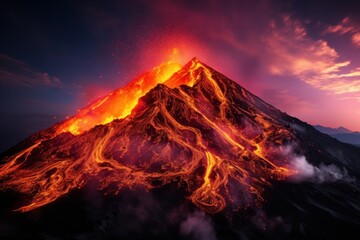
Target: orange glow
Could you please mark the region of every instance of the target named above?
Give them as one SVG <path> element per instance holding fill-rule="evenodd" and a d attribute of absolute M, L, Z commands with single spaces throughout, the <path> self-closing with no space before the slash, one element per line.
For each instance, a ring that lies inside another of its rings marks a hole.
<path fill-rule="evenodd" d="M 61 138 L 39 141 L 33 145 L 6 159 L 6 163 L 0 166 L 0 189 L 13 189 L 31 196 L 31 202 L 17 210 L 24 212 L 32 210 L 52 202 L 66 194 L 73 189 L 83 187 L 91 178 L 99 179 L 99 189 L 104 190 L 105 194 L 112 192 L 118 193 L 122 188 L 130 188 L 141 186 L 150 189 L 172 182 L 184 183 L 189 193 L 189 199 L 198 207 L 209 213 L 217 213 L 227 207 L 240 208 L 239 199 L 253 197 L 256 202 L 261 202 L 264 186 L 270 185 L 270 179 L 282 179 L 296 172 L 286 167 L 286 159 L 277 159 L 272 156 L 272 147 L 282 144 L 283 139 L 292 140 L 292 133 L 263 112 L 256 110 L 257 104 L 265 104 L 224 76 L 195 59 L 181 68 L 179 64 L 167 62 L 134 80 L 124 87 L 114 91 L 83 109 L 78 114 L 62 123 L 53 137 L 63 132 L 70 132 L 77 136 L 72 136 L 66 141 Z M 248 117 L 249 127 L 241 127 L 235 122 L 236 114 Z M 238 106 L 242 100 L 251 106 L 247 109 Z M 102 127 L 87 131 L 100 124 L 107 124 Z M 246 196 L 237 196 L 241 189 Z M 122 117 L 124 121 L 112 121 Z M 232 187 L 234 183 L 236 187 L 236 193 Z"/>
<path fill-rule="evenodd" d="M 75 135 L 80 134 L 92 128 L 97 125 L 106 124 L 114 120 L 123 118 L 129 115 L 138 102 L 139 98 L 145 95 L 150 89 L 154 88 L 157 84 L 162 83 L 167 80 L 170 76 L 181 68 L 180 64 L 172 62 L 166 62 L 155 68 L 150 72 L 144 74 L 127 85 L 112 92 L 106 96 L 96 101 L 79 111 L 76 115 L 65 122 L 62 125 L 58 130 L 58 133 L 65 132 L 70 132 Z"/>

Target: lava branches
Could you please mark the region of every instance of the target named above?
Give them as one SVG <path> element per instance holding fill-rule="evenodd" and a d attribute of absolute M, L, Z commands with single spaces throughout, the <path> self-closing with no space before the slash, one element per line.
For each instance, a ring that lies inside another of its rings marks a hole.
<path fill-rule="evenodd" d="M 279 144 L 271 136 L 277 136 L 280 140 L 291 135 L 277 118 L 273 118 L 261 110 L 275 111 L 268 105 L 249 93 L 234 82 L 194 58 L 178 71 L 177 65 L 167 64 L 148 73 L 83 109 L 77 115 L 52 128 L 55 134 L 32 143 L 27 148 L 19 150 L 17 154 L 9 154 L 0 166 L 0 190 L 11 189 L 28 195 L 30 200 L 19 211 L 29 211 L 54 201 L 76 188 L 82 188 L 93 180 L 98 183 L 97 187 L 107 194 L 111 193 L 118 194 L 125 188 L 138 188 L 153 189 L 175 181 L 187 190 L 189 199 L 198 207 L 209 213 L 217 213 L 228 207 L 237 209 L 261 202 L 264 187 L 270 185 L 271 179 L 280 179 L 294 173 L 282 166 L 282 162 L 274 158 L 270 151 L 272 144 Z M 277 117 L 281 112 L 275 112 Z"/>

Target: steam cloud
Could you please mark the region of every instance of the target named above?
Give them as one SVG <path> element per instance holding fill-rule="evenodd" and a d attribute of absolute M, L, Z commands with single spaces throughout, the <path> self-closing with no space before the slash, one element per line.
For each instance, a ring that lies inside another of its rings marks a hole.
<path fill-rule="evenodd" d="M 275 151 L 289 159 L 290 164 L 290 168 L 298 172 L 289 179 L 294 182 L 312 182 L 321 184 L 327 182 L 338 182 L 340 181 L 350 183 L 354 183 L 356 178 L 349 176 L 348 171 L 344 167 L 340 168 L 334 164 L 327 165 L 322 163 L 316 166 L 308 162 L 305 156 L 300 155 L 296 155 L 293 150 L 295 146 L 287 145 L 289 146 L 282 147 Z"/>
<path fill-rule="evenodd" d="M 327 165 L 322 163 L 318 166 L 315 166 L 309 163 L 304 156 L 293 157 L 291 164 L 292 168 L 298 171 L 298 173 L 292 177 L 292 180 L 296 182 L 306 181 L 317 182 L 315 183 L 334 182 L 341 181 L 348 182 L 353 182 L 356 180 L 349 176 L 347 171 L 345 168 L 341 169 L 333 164 Z"/>

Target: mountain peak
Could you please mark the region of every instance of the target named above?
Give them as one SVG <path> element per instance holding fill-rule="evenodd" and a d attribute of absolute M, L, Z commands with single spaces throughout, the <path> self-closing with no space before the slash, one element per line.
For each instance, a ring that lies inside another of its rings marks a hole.
<path fill-rule="evenodd" d="M 199 79 L 201 74 L 206 74 L 209 76 L 211 75 L 212 69 L 203 63 L 196 57 L 194 57 L 177 72 L 164 83 L 171 88 L 173 88 L 177 87 L 181 85 L 186 85 L 192 87 Z"/>
<path fill-rule="evenodd" d="M 333 128 L 320 125 L 315 125 L 314 127 L 321 132 L 328 134 L 339 134 L 348 133 L 352 133 L 352 131 L 346 128 L 341 126 L 336 128 Z"/>
<path fill-rule="evenodd" d="M 342 126 L 338 127 L 337 130 L 338 130 L 345 133 L 351 133 L 352 131 Z"/>
<path fill-rule="evenodd" d="M 196 62 L 194 63 L 200 62 L 198 58 L 197 57 L 193 57 L 190 62 Z"/>
<path fill-rule="evenodd" d="M 201 67 L 206 69 L 210 67 L 207 66 L 196 57 L 193 58 L 186 64 L 182 67 L 180 71 L 193 71 Z"/>

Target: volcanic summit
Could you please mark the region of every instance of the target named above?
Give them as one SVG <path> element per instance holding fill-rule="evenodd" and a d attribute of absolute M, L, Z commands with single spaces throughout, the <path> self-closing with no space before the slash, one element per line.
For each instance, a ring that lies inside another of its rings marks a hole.
<path fill-rule="evenodd" d="M 0 169 L 0 189 L 18 192 L 26 197 L 17 210 L 24 212 L 33 210 L 56 201 L 77 189 L 81 189 L 95 179 L 99 191 L 105 194 L 121 195 L 123 189 L 134 189 L 141 188 L 150 190 L 174 183 L 185 192 L 184 201 L 191 201 L 196 207 L 210 214 L 219 213 L 225 209 L 238 210 L 253 206 L 260 206 L 264 200 L 264 191 L 275 183 L 287 180 L 301 173 L 291 163 L 294 156 L 305 156 L 307 160 L 316 166 L 320 164 L 347 166 L 354 171 L 358 171 L 360 150 L 352 146 L 338 142 L 326 135 L 320 133 L 309 125 L 288 115 L 265 102 L 225 76 L 195 58 L 183 66 L 171 62 L 165 63 L 80 110 L 78 114 L 32 136 L 2 154 Z M 341 154 L 341 160 L 336 153 Z"/>

